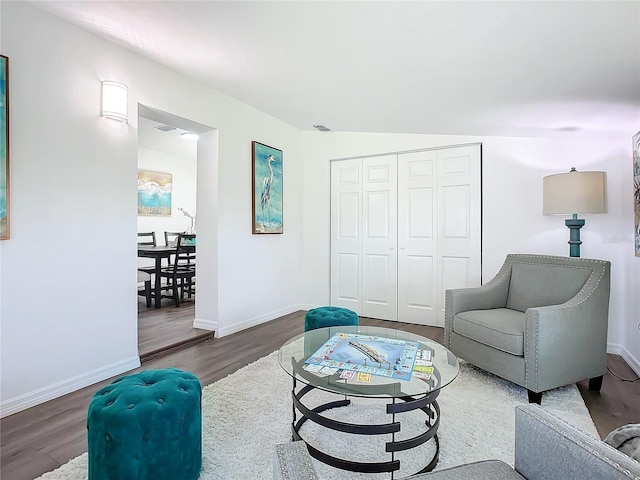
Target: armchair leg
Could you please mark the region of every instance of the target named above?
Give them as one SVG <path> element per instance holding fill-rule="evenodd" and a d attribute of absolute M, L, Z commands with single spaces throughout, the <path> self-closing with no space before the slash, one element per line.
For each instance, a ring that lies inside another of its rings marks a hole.
<path fill-rule="evenodd" d="M 543 393 L 544 392 L 534 392 L 530 390 L 527 390 L 529 403 L 534 403 L 540 405 Z"/>
<path fill-rule="evenodd" d="M 603 381 L 603 376 L 601 375 L 602 376 L 591 378 L 589 381 L 589 385 L 588 383 L 589 390 L 599 392 L 601 389 Z"/>

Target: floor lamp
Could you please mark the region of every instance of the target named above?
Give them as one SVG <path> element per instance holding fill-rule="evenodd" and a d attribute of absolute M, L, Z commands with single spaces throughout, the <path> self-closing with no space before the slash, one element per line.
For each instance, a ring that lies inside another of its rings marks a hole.
<path fill-rule="evenodd" d="M 565 224 L 570 230 L 570 257 L 580 257 L 580 230 L 585 223 L 585 219 L 579 219 L 577 214 L 592 213 L 607 213 L 606 184 L 606 172 L 596 171 L 577 172 L 573 167 L 569 173 L 550 175 L 543 178 L 543 215 L 572 215 L 571 219 L 565 220 Z"/>

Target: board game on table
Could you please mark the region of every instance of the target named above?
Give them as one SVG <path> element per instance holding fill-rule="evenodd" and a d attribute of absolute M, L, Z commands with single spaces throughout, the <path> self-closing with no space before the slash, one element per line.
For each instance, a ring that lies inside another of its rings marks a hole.
<path fill-rule="evenodd" d="M 374 375 L 404 380 L 410 380 L 419 348 L 419 342 L 388 338 L 380 336 L 362 334 L 342 333 L 336 333 L 305 361 L 306 366 L 316 366 L 325 369 L 333 369 Z"/>

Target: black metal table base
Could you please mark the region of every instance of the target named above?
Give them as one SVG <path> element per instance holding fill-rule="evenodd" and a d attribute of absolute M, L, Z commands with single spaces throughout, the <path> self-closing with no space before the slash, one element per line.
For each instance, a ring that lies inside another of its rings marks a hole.
<path fill-rule="evenodd" d="M 440 445 L 437 435 L 440 419 L 440 410 L 436 398 L 439 394 L 438 390 L 417 398 L 410 396 L 398 397 L 404 403 L 389 403 L 386 407 L 386 412 L 392 415 L 392 422 L 384 424 L 363 425 L 344 422 L 326 417 L 320 414 L 327 410 L 351 405 L 351 401 L 346 398 L 310 408 L 303 404 L 302 399 L 306 394 L 316 388 L 308 384 L 296 393 L 296 382 L 294 378 L 292 394 L 293 406 L 292 439 L 305 442 L 311 456 L 324 463 L 343 470 L 367 473 L 390 473 L 393 480 L 395 474 L 400 468 L 400 461 L 394 457 L 394 453 L 415 448 L 433 439 L 435 444 L 435 453 L 426 466 L 414 474 L 429 472 L 434 469 L 438 462 Z M 310 439 L 306 439 L 301 436 L 300 430 L 304 423 L 309 420 L 321 426 L 331 430 L 353 434 L 364 435 L 394 434 L 400 431 L 402 425 L 395 420 L 395 414 L 414 410 L 422 410 L 427 416 L 426 422 L 427 430 L 419 435 L 411 438 L 396 441 L 393 435 L 391 441 L 385 443 L 385 451 L 391 454 L 391 460 L 380 462 L 360 462 L 339 458 L 322 451 L 312 445 Z M 301 416 L 296 422 L 296 411 L 300 412 Z"/>

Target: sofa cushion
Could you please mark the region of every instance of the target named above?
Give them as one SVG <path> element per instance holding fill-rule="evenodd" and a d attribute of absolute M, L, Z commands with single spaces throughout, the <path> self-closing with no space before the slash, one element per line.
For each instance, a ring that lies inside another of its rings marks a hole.
<path fill-rule="evenodd" d="M 460 335 L 489 346 L 517 356 L 524 356 L 524 340 L 525 314 L 519 311 L 503 308 L 486 310 L 476 310 L 461 312 L 454 316 L 453 323 L 453 331 Z"/>
<path fill-rule="evenodd" d="M 513 263 L 506 308 L 524 312 L 529 308 L 561 304 L 575 296 L 584 285 L 592 270 L 591 268 L 565 265 L 539 264 Z"/>

